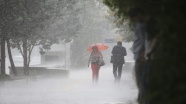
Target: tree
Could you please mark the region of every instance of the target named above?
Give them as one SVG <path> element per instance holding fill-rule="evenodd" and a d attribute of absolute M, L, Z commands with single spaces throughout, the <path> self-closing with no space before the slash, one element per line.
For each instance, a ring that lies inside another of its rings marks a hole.
<path fill-rule="evenodd" d="M 184 98 L 186 95 L 186 84 L 184 80 L 185 78 L 185 72 L 186 74 L 184 62 L 185 58 L 183 56 L 186 51 L 186 49 L 181 45 L 185 44 L 185 29 L 186 23 L 184 17 L 184 11 L 186 7 L 184 5 L 183 1 L 168 0 L 104 0 L 104 3 L 112 10 L 117 11 L 117 16 L 123 18 L 124 21 L 127 17 L 127 12 L 130 8 L 138 6 L 139 7 L 143 8 L 149 14 L 154 17 L 157 21 L 157 27 L 159 27 L 160 31 L 158 35 L 159 39 L 159 46 L 156 50 L 155 55 L 155 59 L 152 63 L 153 69 L 151 70 L 149 91 L 145 97 L 149 102 L 149 104 L 180 104 L 185 102 L 186 100 Z"/>
<path fill-rule="evenodd" d="M 11 32 L 9 32 L 12 27 L 13 23 L 14 25 L 13 19 L 15 18 L 11 18 L 16 16 L 12 15 L 12 11 L 11 8 L 13 3 L 17 3 L 17 2 L 6 0 L 1 0 L 0 3 L 0 16 L 1 14 L 0 24 L 1 40 L 1 74 L 5 74 L 5 40 L 8 40 L 6 39 L 7 35 Z M 15 68 L 12 68 L 14 73 L 15 75 L 16 73 Z"/>
<path fill-rule="evenodd" d="M 87 65 L 88 58 L 89 54 L 90 53 L 86 51 L 86 48 L 91 44 L 103 42 L 104 36 L 108 34 L 108 27 L 106 19 L 104 18 L 103 11 L 100 10 L 103 9 L 103 4 L 102 4 L 96 0 L 79 0 L 80 4 L 77 6 L 81 7 L 81 11 L 79 15 L 80 17 L 80 22 L 82 26 L 74 39 L 73 43 L 71 45 L 71 58 L 72 56 L 71 62 L 73 67 L 83 67 Z"/>
<path fill-rule="evenodd" d="M 81 10 L 79 9 L 83 8 L 78 6 L 79 1 L 69 0 L 64 0 L 60 2 L 61 4 L 58 9 L 59 9 L 59 13 L 56 14 L 59 15 L 55 19 L 48 28 L 47 31 L 46 29 L 47 34 L 51 34 L 51 36 L 59 37 L 58 38 L 60 41 L 67 40 L 68 40 L 77 35 L 82 25 L 80 24 L 79 17 Z"/>
<path fill-rule="evenodd" d="M 130 21 L 127 20 L 123 21 L 123 19 L 114 15 L 118 14 L 117 13 L 117 12 L 109 10 L 108 11 L 108 15 L 106 17 L 112 24 L 112 28 L 118 29 L 116 31 L 116 33 L 121 35 L 123 37 L 123 41 L 128 42 L 132 42 L 134 39 L 134 32 L 133 32 L 131 27 L 130 25 Z"/>
<path fill-rule="evenodd" d="M 72 36 L 73 36 L 74 33 L 68 34 L 66 30 L 66 34 L 56 34 L 60 31 L 59 30 L 55 30 L 58 31 L 52 35 L 46 30 L 51 26 L 51 24 L 57 23 L 54 21 L 60 21 L 60 19 L 65 18 L 68 23 L 71 20 L 76 20 L 73 18 L 64 17 L 73 14 L 67 11 L 72 8 L 75 2 L 72 0 L 62 0 L 64 1 L 58 0 L 52 0 L 54 1 L 46 0 L 39 0 L 41 1 L 35 0 L 16 0 L 12 1 L 10 0 L 6 0 L 8 1 L 3 1 L 2 8 L 3 12 L 1 12 L 3 19 L 1 19 L 2 28 L 1 29 L 3 33 L 3 36 L 9 40 L 10 38 L 11 46 L 14 48 L 18 48 L 18 49 L 22 55 L 24 60 L 24 72 L 27 76 L 28 74 L 28 70 L 30 61 L 30 57 L 33 49 L 35 45 L 41 45 L 46 49 L 50 49 L 50 46 L 55 43 L 59 43 L 60 40 L 63 40 Z M 70 29 L 70 27 L 63 27 L 61 28 L 64 30 L 59 32 L 62 32 L 66 29 Z"/>
<path fill-rule="evenodd" d="M 2 29 L 1 29 L 4 33 L 5 38 L 7 38 L 7 40 L 12 39 L 11 43 L 12 42 L 16 42 L 16 45 L 20 51 L 23 57 L 24 61 L 24 68 L 25 74 L 28 74 L 28 68 L 30 60 L 30 56 L 33 48 L 35 46 L 36 42 L 41 36 L 35 35 L 36 32 L 38 28 L 42 28 L 44 24 L 49 18 L 51 14 L 50 15 L 46 14 L 49 12 L 45 10 L 49 8 L 43 3 L 46 3 L 46 1 L 34 1 L 26 0 L 22 1 L 20 0 L 10 1 L 8 0 L 4 2 L 4 8 L 1 8 L 6 12 L 1 12 L 4 18 L 2 20 Z M 12 63 L 13 61 L 11 60 L 11 65 L 15 66 Z M 21 45 L 23 45 L 23 47 L 21 50 Z M 10 50 L 8 46 L 9 52 Z M 27 54 L 27 50 L 29 51 Z"/>

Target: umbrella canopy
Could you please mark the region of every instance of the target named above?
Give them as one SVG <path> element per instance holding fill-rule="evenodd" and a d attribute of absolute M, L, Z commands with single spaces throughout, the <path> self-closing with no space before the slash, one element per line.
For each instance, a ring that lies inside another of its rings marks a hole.
<path fill-rule="evenodd" d="M 108 49 L 108 45 L 107 45 L 103 43 L 97 43 L 95 44 L 91 44 L 87 49 L 87 51 L 92 51 L 92 49 L 94 46 L 98 46 L 97 47 L 99 51 L 106 50 Z"/>

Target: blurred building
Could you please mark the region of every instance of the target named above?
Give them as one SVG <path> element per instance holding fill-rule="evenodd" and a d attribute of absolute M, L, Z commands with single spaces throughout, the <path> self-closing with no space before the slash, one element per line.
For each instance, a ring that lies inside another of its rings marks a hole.
<path fill-rule="evenodd" d="M 64 65 L 65 63 L 65 54 L 64 50 L 62 51 L 47 51 L 42 53 L 41 56 L 41 64 L 45 65 L 48 64 L 57 64 Z"/>

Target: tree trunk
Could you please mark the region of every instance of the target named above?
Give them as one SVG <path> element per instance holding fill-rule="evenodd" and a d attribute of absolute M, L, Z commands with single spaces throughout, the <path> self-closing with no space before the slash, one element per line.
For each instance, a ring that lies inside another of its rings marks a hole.
<path fill-rule="evenodd" d="M 10 62 L 11 66 L 11 70 L 12 70 L 14 75 L 17 75 L 17 73 L 14 62 L 12 56 L 10 45 L 9 39 L 6 39 L 8 52 Z"/>
<path fill-rule="evenodd" d="M 5 38 L 2 38 L 1 41 L 1 74 L 5 74 L 6 73 L 5 70 Z"/>
<path fill-rule="evenodd" d="M 25 37 L 23 40 L 23 59 L 24 63 L 23 61 L 24 69 L 24 75 L 28 76 L 29 75 L 28 64 L 26 63 L 28 63 L 27 59 L 28 61 L 27 56 L 27 39 Z"/>

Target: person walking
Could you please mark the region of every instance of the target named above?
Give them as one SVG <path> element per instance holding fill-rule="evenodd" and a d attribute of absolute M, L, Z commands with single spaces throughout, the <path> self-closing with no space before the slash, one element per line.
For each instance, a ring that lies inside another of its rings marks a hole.
<path fill-rule="evenodd" d="M 124 56 L 126 56 L 127 55 L 126 48 L 122 46 L 122 42 L 120 41 L 118 41 L 116 46 L 114 46 L 112 50 L 111 63 L 113 63 L 113 73 L 115 80 L 115 82 L 119 82 L 121 78 L 122 74 L 122 68 L 124 63 L 125 65 L 125 61 Z"/>
<path fill-rule="evenodd" d="M 92 81 L 93 83 L 97 83 L 99 78 L 99 71 L 100 67 L 99 63 L 99 59 L 103 57 L 101 53 L 98 49 L 97 46 L 93 46 L 92 49 L 92 51 L 90 55 L 88 63 L 88 68 L 91 61 L 92 76 Z"/>

